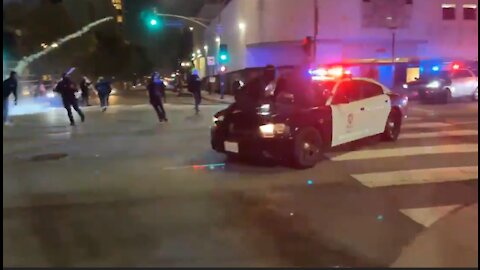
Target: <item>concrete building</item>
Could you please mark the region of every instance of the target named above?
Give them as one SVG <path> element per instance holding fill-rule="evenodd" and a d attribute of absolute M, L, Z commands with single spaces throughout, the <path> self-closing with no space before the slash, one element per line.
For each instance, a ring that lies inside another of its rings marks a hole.
<path fill-rule="evenodd" d="M 425 59 L 457 59 L 474 60 L 478 59 L 478 0 L 350 0 L 344 1 L 332 0 L 231 0 L 210 24 L 204 35 L 204 42 L 209 48 L 208 55 L 216 56 L 219 43 L 228 44 L 231 60 L 227 67 L 228 71 L 233 71 L 273 64 L 278 66 L 298 64 L 304 60 L 304 53 L 301 48 L 301 42 L 305 37 L 314 35 L 315 21 L 315 1 L 318 6 L 318 33 L 316 43 L 317 52 L 315 63 L 320 64 L 339 62 L 362 62 L 391 63 L 393 54 L 398 63 L 408 63 Z M 412 78 L 418 70 L 418 66 L 416 71 L 400 76 Z M 387 74 L 383 81 L 388 83 L 392 76 Z M 391 50 L 393 42 L 395 49 Z"/>

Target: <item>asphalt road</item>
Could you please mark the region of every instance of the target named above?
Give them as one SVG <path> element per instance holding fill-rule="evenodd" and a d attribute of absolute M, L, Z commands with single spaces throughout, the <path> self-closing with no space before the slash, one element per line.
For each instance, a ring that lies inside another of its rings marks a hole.
<path fill-rule="evenodd" d="M 191 97 L 168 97 L 167 111 L 170 123 L 158 124 L 143 92 L 121 94 L 108 111 L 102 114 L 96 105 L 86 109 L 87 122 L 69 128 L 65 112 L 59 109 L 31 115 L 14 116 L 14 126 L 4 128 L 3 143 L 3 266 L 301 266 L 330 267 L 389 266 L 417 236 L 458 209 L 478 202 L 478 104 L 466 102 L 443 105 L 424 105 L 412 104 L 409 118 L 405 123 L 400 140 L 394 144 L 368 140 L 352 149 L 348 147 L 335 150 L 313 169 L 300 171 L 274 164 L 250 164 L 227 160 L 209 148 L 209 129 L 212 114 L 226 105 L 209 104 L 203 105 L 200 115 L 194 115 Z M 469 234 L 473 233 L 452 228 L 451 234 Z"/>

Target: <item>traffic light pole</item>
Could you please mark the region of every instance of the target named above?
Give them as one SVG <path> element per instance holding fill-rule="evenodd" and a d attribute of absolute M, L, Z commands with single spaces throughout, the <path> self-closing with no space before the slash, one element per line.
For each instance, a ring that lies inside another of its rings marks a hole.
<path fill-rule="evenodd" d="M 201 18 L 186 17 L 184 16 L 172 14 L 160 13 L 156 12 L 154 13 L 158 16 L 165 17 L 170 17 L 182 19 L 192 22 L 205 28 L 206 30 L 208 27 L 209 26 L 199 21 Z"/>

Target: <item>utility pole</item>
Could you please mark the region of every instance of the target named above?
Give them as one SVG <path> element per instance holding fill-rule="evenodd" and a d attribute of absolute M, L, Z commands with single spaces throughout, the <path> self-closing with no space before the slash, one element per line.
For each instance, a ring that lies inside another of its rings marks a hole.
<path fill-rule="evenodd" d="M 317 43 L 318 29 L 319 17 L 318 19 L 319 13 L 318 6 L 318 2 L 317 0 L 313 0 L 314 2 L 314 26 L 313 31 L 314 29 L 313 38 L 313 57 L 312 62 L 314 63 L 316 62 L 317 50 Z"/>

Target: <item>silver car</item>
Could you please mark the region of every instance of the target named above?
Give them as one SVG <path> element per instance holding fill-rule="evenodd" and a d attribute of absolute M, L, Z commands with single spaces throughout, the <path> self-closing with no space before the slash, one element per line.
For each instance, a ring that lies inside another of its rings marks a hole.
<path fill-rule="evenodd" d="M 414 89 L 417 91 L 421 101 L 433 101 L 437 100 L 447 104 L 452 98 L 469 98 L 475 101 L 478 101 L 478 75 L 473 71 L 466 68 L 459 68 L 446 71 L 442 71 L 435 73 L 427 74 L 420 78 L 416 81 L 409 83 L 406 87 L 413 90 Z"/>

